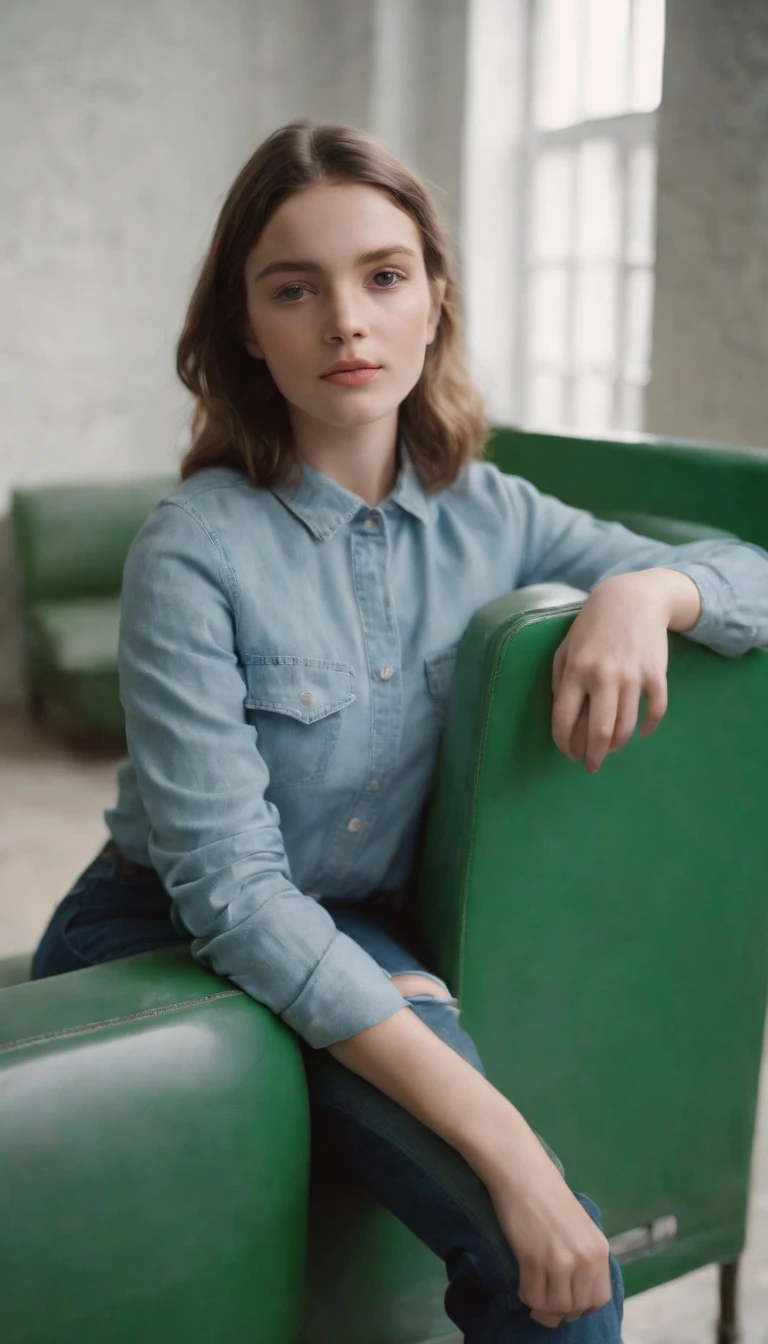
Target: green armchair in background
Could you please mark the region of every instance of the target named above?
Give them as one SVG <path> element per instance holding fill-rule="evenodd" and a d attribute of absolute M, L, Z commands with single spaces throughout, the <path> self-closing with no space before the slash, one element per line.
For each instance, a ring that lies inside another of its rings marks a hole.
<path fill-rule="evenodd" d="M 12 497 L 12 529 L 19 582 L 25 690 L 30 711 L 37 719 L 48 705 L 64 716 L 68 728 L 119 743 L 124 740 L 124 717 L 118 694 L 117 649 L 122 568 L 133 537 L 161 497 L 173 490 L 174 478 L 160 476 L 114 483 L 87 483 L 15 490 Z"/>

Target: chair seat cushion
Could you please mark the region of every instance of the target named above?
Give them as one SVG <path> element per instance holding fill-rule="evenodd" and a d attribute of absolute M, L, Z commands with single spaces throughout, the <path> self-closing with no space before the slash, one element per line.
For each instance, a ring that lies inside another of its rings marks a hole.
<path fill-rule="evenodd" d="M 47 665 L 67 674 L 95 673 L 116 670 L 120 607 L 119 595 L 109 598 L 93 598 L 51 603 L 37 603 L 31 608 L 30 617 L 33 634 Z"/>

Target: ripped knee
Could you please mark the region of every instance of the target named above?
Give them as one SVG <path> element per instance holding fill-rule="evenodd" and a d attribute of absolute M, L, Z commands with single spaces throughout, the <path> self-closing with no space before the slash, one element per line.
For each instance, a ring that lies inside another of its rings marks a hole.
<path fill-rule="evenodd" d="M 417 973 L 404 973 L 391 976 L 392 982 L 400 991 L 404 997 L 410 997 L 416 995 L 428 995 L 438 999 L 451 1000 L 451 995 L 445 986 L 432 979 Z"/>

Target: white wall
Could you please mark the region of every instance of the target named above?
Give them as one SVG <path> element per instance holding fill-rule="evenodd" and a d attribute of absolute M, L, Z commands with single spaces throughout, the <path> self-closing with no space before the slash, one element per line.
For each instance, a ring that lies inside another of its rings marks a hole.
<path fill-rule="evenodd" d="M 289 52 L 268 12 L 273 7 L 240 0 L 130 0 L 5 0 L 0 12 L 0 46 L 4 64 L 0 81 L 0 179 L 3 183 L 0 277 L 5 318 L 0 335 L 3 401 L 0 437 L 0 508 L 12 484 L 99 475 L 117 476 L 169 465 L 175 460 L 186 404 L 172 371 L 173 349 L 193 275 L 220 201 L 236 169 L 261 137 L 295 109 Z"/>
<path fill-rule="evenodd" d="M 224 195 L 241 164 L 270 130 L 297 115 L 351 122 L 386 137 L 436 184 L 454 226 L 459 217 L 466 0 L 234 0 L 3 0 L 0 10 L 0 177 L 4 194 L 0 222 L 0 397 L 0 700 L 19 696 L 17 633 L 8 575 L 10 547 L 5 511 L 12 486 L 174 469 L 184 444 L 190 403 L 173 370 L 174 348 L 194 276 Z"/>
<path fill-rule="evenodd" d="M 652 432 L 755 446 L 768 446 L 768 6 L 764 0 L 668 0 L 663 95 L 659 128 L 658 233 L 652 372 L 645 423 Z"/>

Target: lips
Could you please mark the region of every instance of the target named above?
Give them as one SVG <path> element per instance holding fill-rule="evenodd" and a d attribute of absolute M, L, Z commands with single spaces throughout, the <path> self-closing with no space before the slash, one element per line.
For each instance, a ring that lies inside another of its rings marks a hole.
<path fill-rule="evenodd" d="M 362 365 L 358 364 L 346 367 L 342 365 L 322 376 L 323 381 L 344 386 L 358 386 L 370 382 L 381 372 L 380 366 Z"/>

